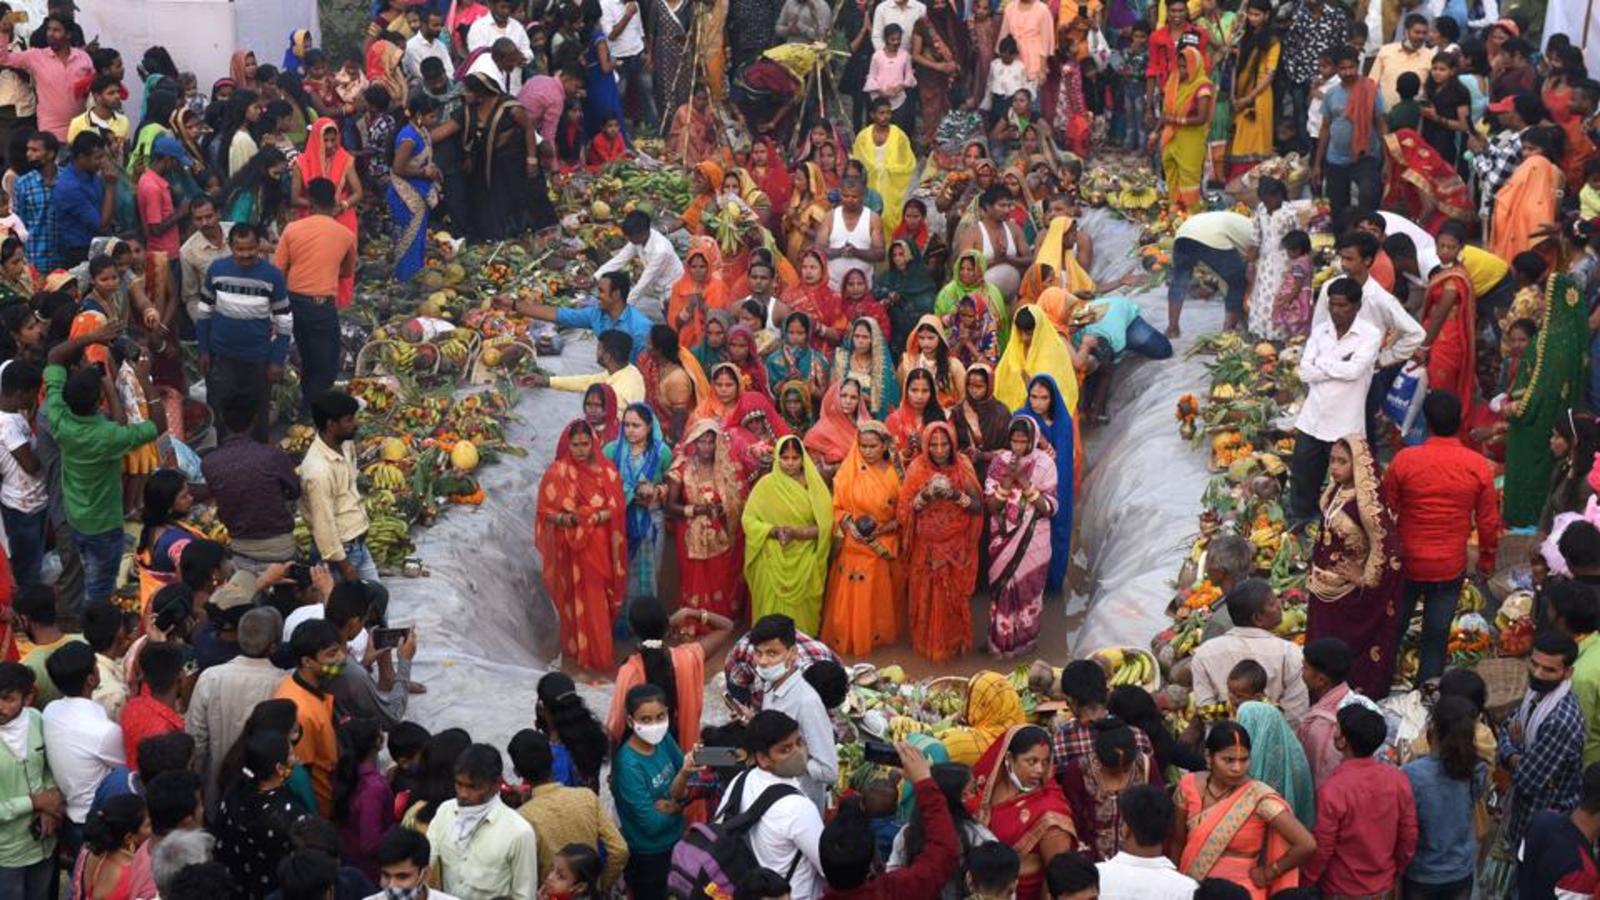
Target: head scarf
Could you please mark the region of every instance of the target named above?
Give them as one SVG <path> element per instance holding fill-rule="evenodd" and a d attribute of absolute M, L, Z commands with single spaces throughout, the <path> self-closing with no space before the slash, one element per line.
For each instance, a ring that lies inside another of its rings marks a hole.
<path fill-rule="evenodd" d="M 742 324 L 733 326 L 728 333 L 728 348 L 726 354 L 726 361 L 738 366 L 746 382 L 744 388 L 767 395 L 769 388 L 767 373 L 763 361 L 758 338 L 755 332 L 747 326 Z M 747 358 L 743 363 L 735 362 L 732 358 L 732 345 L 736 339 L 746 344 L 748 351 Z"/>
<path fill-rule="evenodd" d="M 337 135 L 339 127 L 334 119 L 324 116 L 316 120 L 310 127 L 304 148 L 296 160 L 304 185 L 308 186 L 315 178 L 326 178 L 333 182 L 338 194 L 344 195 L 344 175 L 351 162 L 351 157 L 341 143 L 337 143 L 331 155 L 326 152 L 324 145 L 324 133 L 331 128 Z"/>
<path fill-rule="evenodd" d="M 1049 390 L 1051 398 L 1050 422 L 1035 412 L 1026 398 L 1018 412 L 1035 421 L 1040 436 L 1053 448 L 1057 478 L 1057 510 L 1051 521 L 1052 555 L 1046 590 L 1056 590 L 1061 586 L 1070 559 L 1075 481 L 1075 427 L 1071 411 L 1076 405 L 1066 403 L 1055 378 L 1048 374 L 1036 374 L 1028 383 L 1029 393 L 1034 385 L 1043 385 Z M 1033 342 L 1039 343 L 1040 335 L 1037 331 Z M 1047 335 L 1054 340 L 1060 340 L 1052 332 Z"/>
<path fill-rule="evenodd" d="M 258 84 L 254 78 L 244 75 L 248 57 L 253 56 L 253 51 L 241 49 L 234 52 L 230 57 L 229 70 L 231 79 L 237 89 L 258 90 Z"/>
<path fill-rule="evenodd" d="M 173 113 L 169 120 L 169 131 L 180 143 L 188 154 L 193 164 L 192 168 L 198 172 L 203 172 L 205 168 L 205 156 L 195 142 L 190 139 L 185 128 L 185 122 L 192 117 L 198 117 L 199 113 L 188 107 L 180 106 Z"/>
<path fill-rule="evenodd" d="M 852 418 L 844 413 L 840 396 L 844 381 L 835 381 L 826 391 L 822 400 L 820 416 L 804 435 L 804 444 L 811 453 L 827 464 L 836 465 L 848 455 L 855 444 L 859 431 L 869 422 L 876 422 L 870 417 L 867 397 L 863 394 L 858 404 L 856 416 Z M 890 438 L 885 430 L 885 438 Z"/>
<path fill-rule="evenodd" d="M 763 138 L 762 143 L 767 147 L 768 159 L 767 170 L 758 177 L 751 176 L 760 189 L 770 201 L 772 221 L 776 221 L 787 208 L 793 191 L 793 184 L 788 170 L 783 158 L 770 138 Z"/>
<path fill-rule="evenodd" d="M 743 384 L 742 373 L 737 365 L 727 360 L 716 364 L 707 370 L 707 380 L 712 389 L 701 401 L 696 410 L 697 416 L 714 418 L 724 421 L 725 425 L 732 427 L 737 425 L 737 421 L 728 421 L 728 417 L 738 405 L 741 398 L 748 392 Z M 718 371 L 727 369 L 733 376 L 737 393 L 731 402 L 724 404 L 717 396 L 715 390 L 715 382 Z"/>
<path fill-rule="evenodd" d="M 280 68 L 283 72 L 298 73 L 302 70 L 304 57 L 311 48 L 312 42 L 312 35 L 310 31 L 305 29 L 298 29 L 291 32 Z"/>
<path fill-rule="evenodd" d="M 729 360 L 726 339 L 734 326 L 732 313 L 727 310 L 716 309 L 706 312 L 706 322 L 699 341 L 693 352 L 702 367 L 709 375 L 718 364 Z M 723 325 L 725 340 L 724 345 L 720 348 L 709 347 L 709 326 L 713 321 Z"/>
<path fill-rule="evenodd" d="M 1007 430 L 1012 417 L 1011 411 L 993 396 L 994 378 L 993 367 L 985 363 L 976 363 L 968 368 L 967 387 L 962 403 L 950 412 L 959 436 L 964 437 L 964 443 L 978 450 L 991 452 L 1004 448 L 1007 441 Z M 987 386 L 987 395 L 981 400 L 974 400 L 971 395 L 972 376 L 981 373 Z"/>
<path fill-rule="evenodd" d="M 1351 435 L 1336 442 L 1345 446 L 1351 457 L 1353 469 L 1353 481 L 1349 488 L 1331 481 L 1320 496 L 1325 517 L 1336 504 L 1341 505 L 1347 497 L 1340 497 L 1343 491 L 1352 491 L 1356 503 L 1358 524 L 1366 536 L 1366 556 L 1360 563 L 1360 581 L 1354 583 L 1332 568 L 1316 565 L 1316 553 L 1308 584 L 1318 596 L 1333 601 L 1359 589 L 1379 587 L 1399 565 L 1394 562 L 1400 558 L 1399 537 L 1393 514 L 1384 502 L 1380 490 L 1381 479 L 1376 464 L 1365 438 Z M 1325 526 L 1318 543 L 1338 540 L 1336 531 Z"/>
<path fill-rule="evenodd" d="M 1018 410 L 1025 406 L 1028 380 L 1039 374 L 1051 375 L 1068 409 L 1076 409 L 1078 401 L 1078 383 L 1070 351 L 1057 331 L 1050 327 L 1051 319 L 1038 305 L 1025 305 L 1017 311 L 1030 310 L 1036 325 L 1030 345 L 1025 350 L 1021 338 L 1014 328 L 995 370 L 994 395 L 1010 409 Z"/>
<path fill-rule="evenodd" d="M 689 558 L 701 560 L 718 556 L 732 548 L 738 535 L 744 494 L 744 487 L 739 468 L 732 458 L 731 444 L 721 424 L 716 419 L 699 419 L 687 428 L 669 471 L 671 477 L 683 485 L 686 501 L 703 502 L 711 495 L 715 495 L 726 509 L 728 530 L 707 523 L 703 518 L 689 520 L 682 533 L 683 544 Z M 693 461 L 695 442 L 707 432 L 716 435 L 716 450 L 709 478 L 699 475 Z"/>
<path fill-rule="evenodd" d="M 745 531 L 744 568 L 759 610 L 764 599 L 771 605 L 793 607 L 793 598 L 822 598 L 833 528 L 833 503 L 828 487 L 797 436 L 787 435 L 775 442 L 771 470 L 755 484 L 746 503 L 741 522 Z M 818 528 L 816 540 L 781 545 L 771 535 L 778 526 L 803 524 Z M 803 468 L 801 479 L 796 479 L 782 472 L 782 450 L 791 443 L 801 452 Z M 805 615 L 806 624 L 795 618 L 802 629 L 814 632 L 820 609 Z M 781 586 L 786 597 L 763 597 L 762 589 Z"/>
<path fill-rule="evenodd" d="M 968 687 L 966 707 L 963 718 L 966 726 L 948 729 L 941 738 L 953 762 L 973 766 L 1007 730 L 1028 722 L 1017 690 L 1004 675 L 993 671 L 982 671 L 970 677 Z"/>
<path fill-rule="evenodd" d="M 627 505 L 627 536 L 630 555 L 636 553 L 641 544 L 654 540 L 657 527 L 649 507 L 633 503 L 635 491 L 640 484 L 659 484 L 672 460 L 672 452 L 664 441 L 658 420 L 649 406 L 643 403 L 632 403 L 625 412 L 633 412 L 644 420 L 649 432 L 642 450 L 636 457 L 631 444 L 622 436 L 606 443 L 603 449 L 605 455 L 616 467 L 621 480 L 624 501 Z"/>
<path fill-rule="evenodd" d="M 953 313 L 960 298 L 970 294 L 979 294 L 987 300 L 991 313 L 1002 326 L 1002 332 L 1009 321 L 1006 310 L 1006 301 L 999 289 L 985 281 L 984 274 L 988 268 L 986 256 L 979 250 L 971 249 L 961 253 L 951 265 L 950 279 L 939 292 L 935 304 L 935 312 L 942 316 Z M 963 281 L 961 274 L 961 260 L 972 259 L 976 269 L 976 277 L 972 282 Z M 1007 337 L 1002 333 L 1002 342 Z"/>
<path fill-rule="evenodd" d="M 695 347 L 699 343 L 703 326 L 703 310 L 696 310 L 686 325 L 678 326 L 680 316 L 688 310 L 689 297 L 697 293 L 702 296 L 705 309 L 724 308 L 728 302 L 723 270 L 723 259 L 716 239 L 702 235 L 691 239 L 690 246 L 685 256 L 683 273 L 671 289 L 667 310 L 667 322 L 679 331 L 680 341 L 684 346 Z M 687 264 L 698 256 L 708 264 L 705 284 L 696 284 Z"/>
<path fill-rule="evenodd" d="M 863 324 L 870 329 L 872 337 L 872 368 L 870 389 L 864 392 L 863 403 L 872 416 L 880 417 L 887 416 L 899 401 L 900 394 L 894 359 L 878 321 L 870 316 L 862 316 L 852 322 L 845 338 L 836 352 L 833 376 L 837 380 L 848 377 L 850 370 L 850 358 L 853 353 L 853 336 L 856 326 Z"/>
<path fill-rule="evenodd" d="M 1051 286 L 1063 286 L 1073 294 L 1095 291 L 1095 282 L 1077 259 L 1076 248 L 1067 241 L 1076 224 L 1076 220 L 1067 216 L 1059 216 L 1050 222 L 1046 232 L 1039 242 L 1034 264 L 1029 269 L 1024 278 L 1022 292 L 1028 291 L 1030 281 L 1036 286 L 1028 302 L 1035 302 L 1044 289 Z M 1053 272 L 1050 280 L 1046 281 L 1040 268 L 1047 264 Z"/>
<path fill-rule="evenodd" d="M 1180 53 L 1188 65 L 1189 77 L 1184 79 L 1178 66 L 1174 66 L 1163 88 L 1163 111 L 1167 116 L 1180 117 L 1186 116 L 1192 103 L 1202 88 L 1209 88 L 1211 84 L 1203 55 L 1197 47 L 1185 46 Z M 1166 143 L 1176 134 L 1177 126 L 1167 125 L 1161 142 Z"/>
<path fill-rule="evenodd" d="M 373 40 L 367 51 L 365 65 L 367 77 L 370 83 L 384 87 L 396 105 L 404 106 L 406 98 L 406 82 L 402 64 L 404 57 L 403 48 L 385 39 Z"/>
<path fill-rule="evenodd" d="M 802 172 L 809 205 L 831 212 L 832 207 L 827 197 L 828 190 L 826 180 L 820 165 L 815 162 L 809 161 L 802 164 Z"/>
<path fill-rule="evenodd" d="M 813 405 L 809 380 L 792 378 L 780 384 L 774 392 L 777 412 L 782 421 L 786 423 L 791 432 L 803 437 L 811 426 L 813 421 Z M 790 415 L 786 401 L 790 394 L 798 394 L 801 400 L 801 415 L 797 418 Z"/>
<path fill-rule="evenodd" d="M 892 242 L 898 243 L 906 240 L 918 248 L 925 247 L 930 234 L 925 216 L 915 231 L 908 228 L 904 217 L 904 209 L 914 198 L 907 198 L 906 202 L 902 204 L 901 221 L 896 225 L 891 236 Z"/>
<path fill-rule="evenodd" d="M 993 362 L 998 356 L 998 324 L 984 299 L 970 294 L 958 300 L 956 310 L 943 319 L 951 352 L 969 372 L 974 364 Z M 962 324 L 961 317 L 962 309 L 972 309 L 975 318 L 969 332 Z M 975 356 L 968 348 L 969 341 L 978 350 Z"/>
<path fill-rule="evenodd" d="M 873 279 L 877 287 L 885 292 L 897 292 L 902 295 L 902 302 L 909 302 L 912 297 L 936 293 L 937 287 L 927 267 L 923 250 L 909 238 L 898 238 L 890 244 L 890 259 L 894 246 L 905 246 L 909 252 L 909 259 L 905 270 L 894 269 L 892 263 Z"/>
<path fill-rule="evenodd" d="M 1296 817 L 1308 828 L 1315 827 L 1316 797 L 1309 762 L 1302 745 L 1282 713 L 1270 704 L 1250 700 L 1239 707 L 1236 716 L 1238 722 L 1250 736 L 1250 776 L 1276 790 L 1290 806 Z"/>
<path fill-rule="evenodd" d="M 804 322 L 808 334 L 812 331 L 810 315 L 797 311 L 786 317 L 780 329 L 779 344 L 767 355 L 766 364 L 769 385 L 775 385 L 796 374 L 808 377 L 813 373 L 815 363 L 811 342 L 804 342 L 798 346 L 791 345 L 787 337 L 790 324 L 798 318 Z"/>
<path fill-rule="evenodd" d="M 601 397 L 604 414 L 604 424 L 597 437 L 602 445 L 618 439 L 620 435 L 620 421 L 619 402 L 615 391 L 609 384 L 597 383 L 589 386 L 585 393 L 585 400 L 591 394 L 597 394 Z"/>

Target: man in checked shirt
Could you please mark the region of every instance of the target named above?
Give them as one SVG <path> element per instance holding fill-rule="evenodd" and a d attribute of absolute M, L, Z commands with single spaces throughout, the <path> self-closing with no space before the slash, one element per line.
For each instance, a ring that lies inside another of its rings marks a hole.
<path fill-rule="evenodd" d="M 1501 98 L 1488 106 L 1488 112 L 1495 114 L 1503 129 L 1489 142 L 1474 134 L 1468 136 L 1468 147 L 1473 151 L 1472 167 L 1479 181 L 1480 215 L 1486 220 L 1492 217 L 1495 196 L 1500 186 L 1506 182 L 1522 160 L 1522 137 L 1527 130 L 1545 119 L 1546 112 L 1540 100 L 1532 94 L 1520 93 Z"/>
<path fill-rule="evenodd" d="M 1088 660 L 1075 660 L 1063 668 L 1059 685 L 1072 714 L 1071 721 L 1056 728 L 1052 736 L 1052 761 L 1055 772 L 1062 772 L 1072 759 L 1080 759 L 1085 766 L 1092 755 L 1095 734 L 1094 723 L 1107 717 L 1108 687 L 1105 672 L 1098 663 Z M 1149 738 L 1141 729 L 1133 728 L 1137 750 L 1152 762 L 1155 758 Z M 1156 767 L 1152 766 L 1152 780 L 1160 780 Z"/>

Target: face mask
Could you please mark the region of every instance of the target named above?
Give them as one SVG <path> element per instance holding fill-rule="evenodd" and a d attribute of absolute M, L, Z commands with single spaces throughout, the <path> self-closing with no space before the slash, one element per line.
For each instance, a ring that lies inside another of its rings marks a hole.
<path fill-rule="evenodd" d="M 416 900 L 421 894 L 423 887 L 422 883 L 409 887 L 397 887 L 391 886 L 384 889 L 385 900 Z"/>
<path fill-rule="evenodd" d="M 1534 693 L 1542 695 L 1558 687 L 1561 682 L 1559 679 L 1544 679 L 1529 677 L 1529 687 Z"/>
<path fill-rule="evenodd" d="M 1007 773 L 1010 780 L 1016 790 L 1022 794 L 1027 794 L 1037 789 L 1037 787 L 1028 787 L 1024 785 L 1010 764 L 1008 762 L 1007 767 Z"/>
<path fill-rule="evenodd" d="M 323 665 L 320 670 L 320 675 L 323 680 L 330 681 L 339 677 L 345 669 L 346 663 L 340 662 L 338 663 Z"/>
<path fill-rule="evenodd" d="M 772 772 L 784 778 L 797 778 L 807 774 L 808 756 L 805 752 L 794 752 L 774 764 Z"/>
<path fill-rule="evenodd" d="M 788 672 L 789 668 L 788 663 L 780 663 L 769 666 L 758 666 L 756 672 L 759 678 L 767 684 L 771 684 L 782 678 Z"/>
<path fill-rule="evenodd" d="M 665 721 L 648 725 L 635 723 L 632 725 L 633 733 L 648 744 L 653 746 L 659 744 L 665 737 L 669 728 L 669 723 Z"/>

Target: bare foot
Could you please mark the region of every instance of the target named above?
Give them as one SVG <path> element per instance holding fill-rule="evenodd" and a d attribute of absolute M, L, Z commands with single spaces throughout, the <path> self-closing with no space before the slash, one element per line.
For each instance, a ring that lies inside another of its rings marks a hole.
<path fill-rule="evenodd" d="M 406 687 L 408 694 L 425 694 L 428 690 L 425 684 L 413 681 L 406 681 Z"/>
<path fill-rule="evenodd" d="M 1181 331 L 1178 326 L 1172 325 L 1167 328 L 1164 335 L 1169 339 L 1177 339 L 1181 337 Z"/>

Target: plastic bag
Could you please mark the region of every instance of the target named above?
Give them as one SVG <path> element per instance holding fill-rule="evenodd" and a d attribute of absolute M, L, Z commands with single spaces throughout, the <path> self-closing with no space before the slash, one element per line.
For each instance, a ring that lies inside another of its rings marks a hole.
<path fill-rule="evenodd" d="M 1407 363 L 1391 384 L 1383 399 L 1383 411 L 1399 428 L 1402 434 L 1409 434 L 1419 414 L 1428 389 L 1426 368 L 1413 363 Z"/>

